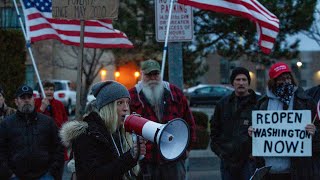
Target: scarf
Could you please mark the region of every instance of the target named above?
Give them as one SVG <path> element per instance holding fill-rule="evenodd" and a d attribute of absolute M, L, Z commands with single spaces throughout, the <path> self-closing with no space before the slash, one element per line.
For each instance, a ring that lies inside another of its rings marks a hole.
<path fill-rule="evenodd" d="M 293 84 L 289 82 L 284 82 L 286 83 L 283 83 L 277 86 L 275 90 L 275 94 L 284 105 L 284 107 L 288 107 L 291 99 L 293 96 L 294 90 L 294 86 Z"/>

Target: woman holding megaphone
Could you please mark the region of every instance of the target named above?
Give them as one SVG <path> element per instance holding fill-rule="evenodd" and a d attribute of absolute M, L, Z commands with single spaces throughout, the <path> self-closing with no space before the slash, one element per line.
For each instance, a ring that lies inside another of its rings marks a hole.
<path fill-rule="evenodd" d="M 130 114 L 129 105 L 130 96 L 127 89 L 120 83 L 113 81 L 107 81 L 103 82 L 99 82 L 92 87 L 92 93 L 96 98 L 96 104 L 97 112 L 93 111 L 84 117 L 83 121 L 72 121 L 64 124 L 60 132 L 60 135 L 65 146 L 72 147 L 72 149 L 75 161 L 77 180 L 102 179 L 134 179 L 137 175 L 139 168 L 137 164 L 139 155 L 145 155 L 146 151 L 145 140 L 140 137 L 137 141 L 133 142 L 132 135 L 124 131 L 123 125 L 123 121 L 126 115 Z"/>

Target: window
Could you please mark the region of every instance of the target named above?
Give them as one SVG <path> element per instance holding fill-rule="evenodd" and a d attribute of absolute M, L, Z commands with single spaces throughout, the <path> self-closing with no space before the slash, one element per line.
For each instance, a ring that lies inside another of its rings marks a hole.
<path fill-rule="evenodd" d="M 200 94 L 207 94 L 211 92 L 212 90 L 212 88 L 210 87 L 203 87 L 205 88 L 201 88 L 196 91 Z"/>
<path fill-rule="evenodd" d="M 16 11 L 14 7 L 0 7 L 0 28 L 4 29 L 11 28 L 20 28 L 20 25 L 18 17 Z M 23 14 L 21 14 L 21 17 L 23 17 Z M 20 10 L 20 14 L 22 11 L 23 10 Z"/>
<path fill-rule="evenodd" d="M 54 82 L 55 86 L 55 91 L 62 90 L 66 90 L 67 89 L 65 84 L 63 83 L 58 82 Z"/>

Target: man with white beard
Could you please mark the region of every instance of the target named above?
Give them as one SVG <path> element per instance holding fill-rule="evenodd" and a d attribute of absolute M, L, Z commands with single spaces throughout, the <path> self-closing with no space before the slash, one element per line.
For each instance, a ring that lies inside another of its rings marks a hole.
<path fill-rule="evenodd" d="M 143 117 L 152 121 L 164 124 L 176 118 L 183 118 L 189 125 L 191 137 L 188 148 L 185 154 L 176 160 L 174 161 L 168 161 L 161 157 L 156 145 L 149 142 L 146 144 L 147 152 L 141 163 L 141 170 L 142 178 L 146 180 L 147 179 L 158 180 L 167 179 L 184 180 L 186 177 L 186 169 L 184 166 L 184 162 L 187 157 L 192 145 L 196 141 L 195 128 L 195 123 L 191 112 L 188 105 L 187 100 L 182 91 L 174 85 L 162 80 L 160 73 L 160 66 L 158 62 L 154 60 L 148 60 L 141 63 L 141 79 L 135 87 L 129 90 L 131 99 L 130 104 L 130 111 L 139 114 Z"/>
<path fill-rule="evenodd" d="M 50 179 L 60 180 L 62 176 L 64 161 L 63 147 L 59 139 L 57 128 L 52 118 L 35 111 L 33 92 L 32 88 L 26 85 L 22 85 L 17 89 L 15 102 L 17 107 L 17 112 L 14 114 L 6 118 L 1 122 L 0 127 L 0 179 L 9 179 L 13 180 L 20 179 Z"/>

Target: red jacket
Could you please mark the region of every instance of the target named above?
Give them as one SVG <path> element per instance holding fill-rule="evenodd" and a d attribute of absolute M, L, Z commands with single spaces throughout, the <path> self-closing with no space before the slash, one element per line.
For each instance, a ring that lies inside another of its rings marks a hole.
<path fill-rule="evenodd" d="M 188 105 L 187 100 L 183 93 L 180 89 L 173 85 L 166 82 L 162 82 L 165 88 L 164 95 L 164 110 L 163 117 L 160 123 L 164 124 L 171 120 L 177 118 L 181 118 L 185 120 L 188 124 L 190 129 L 190 135 L 191 135 L 188 149 L 191 149 L 192 144 L 196 142 L 195 123 L 191 112 Z M 129 90 L 130 95 L 131 99 L 130 104 L 130 109 L 131 113 L 135 112 L 140 115 L 144 118 L 151 120 L 155 122 L 160 122 L 157 117 L 151 106 L 144 95 L 142 91 L 142 84 L 138 83 L 135 87 Z M 147 146 L 147 152 L 145 156 L 145 161 L 160 163 L 163 162 L 163 158 L 161 161 L 160 155 L 152 144 L 152 143 L 148 142 L 146 146 Z M 156 155 L 152 155 L 152 152 L 156 152 Z"/>
<path fill-rule="evenodd" d="M 50 102 L 51 107 L 51 111 L 52 112 L 48 111 L 48 107 L 43 113 L 40 109 L 42 98 L 38 98 L 36 99 L 35 100 L 35 105 L 36 111 L 44 114 L 53 118 L 57 127 L 60 129 L 64 123 L 68 121 L 68 117 L 64 106 L 60 101 L 53 98 Z M 66 148 L 64 151 L 64 158 L 66 162 L 69 159 L 68 156 Z"/>
<path fill-rule="evenodd" d="M 59 100 L 54 99 L 50 100 L 50 103 L 52 112 L 48 111 L 48 109 L 46 109 L 43 113 L 40 109 L 42 98 L 38 98 L 36 99 L 35 100 L 35 105 L 36 111 L 44 114 L 53 118 L 54 119 L 56 124 L 59 129 L 61 128 L 62 124 L 68 121 L 68 117 L 64 106 Z"/>

